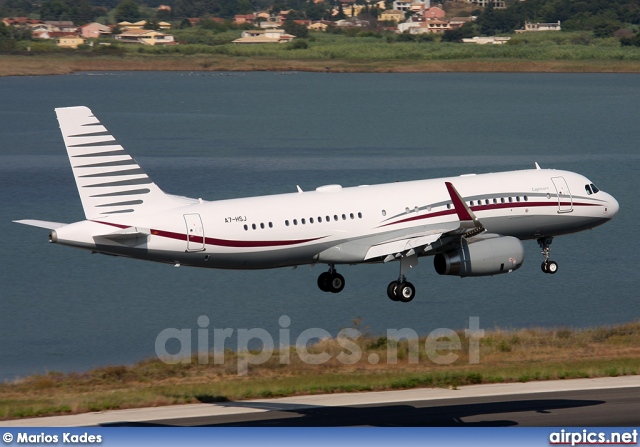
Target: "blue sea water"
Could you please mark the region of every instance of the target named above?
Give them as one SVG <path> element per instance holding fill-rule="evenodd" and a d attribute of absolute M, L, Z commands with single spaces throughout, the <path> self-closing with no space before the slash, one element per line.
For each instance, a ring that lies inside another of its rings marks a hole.
<path fill-rule="evenodd" d="M 637 232 L 640 210 L 636 193 L 640 163 L 640 76 L 611 74 L 470 74 L 136 73 L 122 72 L 40 77 L 0 77 L 0 184 L 2 267 L 0 274 L 0 379 L 9 379 L 35 372 L 81 370 L 104 364 L 130 363 L 155 355 L 155 339 L 164 328 L 198 328 L 197 317 L 207 315 L 211 328 L 263 328 L 277 338 L 281 315 L 290 316 L 291 339 L 307 328 L 322 328 L 334 334 L 360 317 L 363 327 L 375 334 L 394 328 L 410 328 L 423 335 L 437 328 L 465 328 L 471 315 L 479 317 L 482 328 L 585 327 L 637 320 L 640 316 Z M 541 166 L 581 172 L 620 201 L 621 210 L 615 220 L 595 230 L 555 239 L 552 254 L 561 267 L 557 275 L 543 275 L 539 266 L 542 259 L 536 242 L 526 242 L 525 266 L 513 274 L 489 278 L 439 277 L 428 259 L 422 260 L 410 277 L 419 292 L 412 304 L 392 303 L 386 296 L 386 284 L 398 275 L 397 264 L 340 267 L 348 286 L 337 296 L 319 292 L 315 281 L 323 267 L 256 271 L 199 270 L 97 255 L 46 243 L 48 231 L 11 223 L 24 218 L 70 222 L 84 218 L 53 108 L 87 105 L 165 192 L 210 200 L 287 192 L 335 183 L 347 186 L 533 167 L 536 160 Z"/>

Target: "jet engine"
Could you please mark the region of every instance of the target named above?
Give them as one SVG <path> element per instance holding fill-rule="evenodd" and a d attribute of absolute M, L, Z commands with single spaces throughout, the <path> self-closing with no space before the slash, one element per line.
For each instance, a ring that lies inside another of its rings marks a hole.
<path fill-rule="evenodd" d="M 436 254 L 434 258 L 434 267 L 439 275 L 454 275 L 462 277 L 473 276 L 489 276 L 511 272 L 518 269 L 524 261 L 524 249 L 520 240 L 514 237 L 491 234 L 487 234 L 470 240 L 462 238 L 459 248 L 449 251 Z"/>

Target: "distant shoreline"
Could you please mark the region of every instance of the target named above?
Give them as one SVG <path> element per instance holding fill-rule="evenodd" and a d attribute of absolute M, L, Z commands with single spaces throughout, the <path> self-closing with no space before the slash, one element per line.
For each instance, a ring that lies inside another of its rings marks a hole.
<path fill-rule="evenodd" d="M 126 56 L 120 57 L 108 56 L 46 55 L 0 55 L 0 77 L 13 76 L 28 76 L 57 75 L 96 71 L 193 71 L 214 72 L 237 71 L 290 71 L 346 73 L 431 73 L 458 72 L 501 73 L 640 73 L 640 61 L 584 60 L 572 61 L 550 60 L 545 61 L 514 59 L 489 60 L 479 59 L 461 59 L 424 61 L 394 60 L 378 60 L 374 61 L 334 59 L 330 60 L 280 59 L 263 57 L 211 56 Z"/>

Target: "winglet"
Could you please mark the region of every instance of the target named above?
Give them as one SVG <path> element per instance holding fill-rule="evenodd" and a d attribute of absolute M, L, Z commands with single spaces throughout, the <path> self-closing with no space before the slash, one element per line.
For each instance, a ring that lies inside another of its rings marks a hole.
<path fill-rule="evenodd" d="M 476 228 L 483 228 L 483 227 L 479 220 L 464 201 L 451 182 L 445 182 L 448 191 L 452 201 L 454 208 L 463 227 Z"/>

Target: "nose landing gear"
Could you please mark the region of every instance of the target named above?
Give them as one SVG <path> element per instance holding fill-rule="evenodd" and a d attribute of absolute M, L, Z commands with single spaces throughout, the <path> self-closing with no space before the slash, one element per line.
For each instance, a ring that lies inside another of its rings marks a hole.
<path fill-rule="evenodd" d="M 541 269 L 544 273 L 551 274 L 555 274 L 558 270 L 558 265 L 556 262 L 549 259 L 550 255 L 550 246 L 553 240 L 553 237 L 548 237 L 544 238 L 538 238 L 537 241 L 542 250 L 541 253 L 544 257 L 544 261 L 542 262 Z"/>

